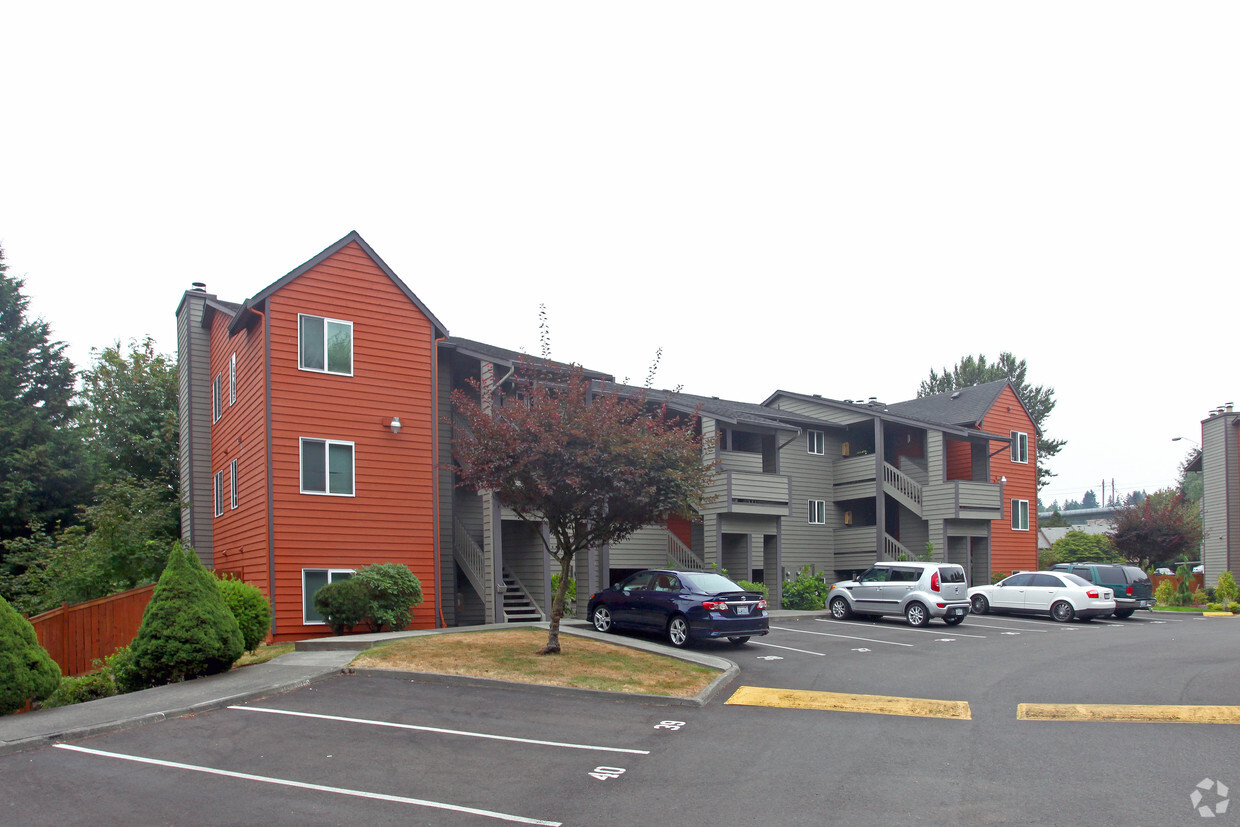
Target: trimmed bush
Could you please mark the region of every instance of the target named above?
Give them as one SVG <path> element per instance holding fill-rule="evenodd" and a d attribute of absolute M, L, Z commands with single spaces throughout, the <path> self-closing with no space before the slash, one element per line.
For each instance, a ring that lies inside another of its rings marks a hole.
<path fill-rule="evenodd" d="M 823 579 L 811 573 L 810 566 L 804 566 L 798 574 L 797 578 L 785 584 L 783 589 L 782 608 L 796 610 L 816 610 L 823 609 L 830 587 Z"/>
<path fill-rule="evenodd" d="M 379 631 L 385 626 L 394 631 L 404 630 L 411 621 L 411 607 L 420 605 L 423 599 L 420 581 L 407 566 L 393 563 L 371 564 L 358 570 L 351 579 L 365 584 L 370 594 L 370 607 L 368 619 L 374 631 Z"/>
<path fill-rule="evenodd" d="M 1171 580 L 1162 580 L 1155 590 L 1154 594 L 1156 601 L 1159 605 L 1168 606 L 1175 605 L 1174 601 L 1176 593 L 1176 586 Z"/>
<path fill-rule="evenodd" d="M 271 619 L 270 605 L 259 588 L 249 583 L 229 577 L 217 578 L 216 584 L 226 604 L 236 619 L 243 637 L 243 644 L 246 651 L 253 652 L 266 639 L 270 629 Z"/>
<path fill-rule="evenodd" d="M 205 570 L 196 555 L 175 542 L 167 563 L 144 614 L 140 628 L 130 647 L 132 666 L 123 679 L 125 691 L 176 682 L 226 671 L 244 652 L 244 641 L 238 622 L 226 604 L 213 576 Z"/>
<path fill-rule="evenodd" d="M 1240 591 L 1234 578 L 1230 571 L 1225 571 L 1220 574 L 1214 590 L 1215 595 L 1215 599 L 1222 603 L 1231 603 L 1240 600 Z"/>
<path fill-rule="evenodd" d="M 61 680 L 61 669 L 38 641 L 33 626 L 12 607 L 4 598 L 0 596 L 0 714 L 6 714 L 23 708 L 28 701 L 37 701 L 46 698 L 56 690 Z"/>
<path fill-rule="evenodd" d="M 764 599 L 769 599 L 769 592 L 768 588 L 765 584 L 748 581 L 738 580 L 737 583 L 744 590 L 760 592 Z"/>
<path fill-rule="evenodd" d="M 81 676 L 69 676 L 63 677 L 57 690 L 40 704 L 40 708 L 51 708 L 75 704 L 117 695 L 117 688 L 110 673 L 101 669 Z"/>
<path fill-rule="evenodd" d="M 354 577 L 325 584 L 315 593 L 314 602 L 315 609 L 320 613 L 335 635 L 341 635 L 352 630 L 353 626 L 366 622 L 370 614 L 371 602 L 370 592 L 366 585 Z"/>

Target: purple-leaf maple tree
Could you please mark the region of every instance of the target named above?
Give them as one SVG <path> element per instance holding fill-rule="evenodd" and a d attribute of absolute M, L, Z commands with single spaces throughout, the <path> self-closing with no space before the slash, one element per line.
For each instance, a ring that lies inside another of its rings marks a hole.
<path fill-rule="evenodd" d="M 559 627 L 575 554 L 624 539 L 641 528 L 664 520 L 670 515 L 693 516 L 704 500 L 714 475 L 714 464 L 705 461 L 698 417 L 670 409 L 667 395 L 629 387 L 591 382 L 577 365 L 558 372 L 532 361 L 516 366 L 516 395 L 484 390 L 476 382 L 450 396 L 454 409 L 468 424 L 453 439 L 458 485 L 493 494 L 522 520 L 533 527 L 560 568 L 559 584 L 553 599 L 548 640 L 540 655 L 560 653 Z"/>
<path fill-rule="evenodd" d="M 1202 538 L 1202 522 L 1199 504 L 1186 501 L 1181 493 L 1172 489 L 1164 489 L 1150 495 L 1137 504 L 1121 507 L 1111 518 L 1111 530 L 1108 535 L 1118 550 L 1129 560 L 1135 562 L 1147 561 L 1149 565 L 1161 565 L 1174 560 L 1182 554 L 1196 557 Z"/>

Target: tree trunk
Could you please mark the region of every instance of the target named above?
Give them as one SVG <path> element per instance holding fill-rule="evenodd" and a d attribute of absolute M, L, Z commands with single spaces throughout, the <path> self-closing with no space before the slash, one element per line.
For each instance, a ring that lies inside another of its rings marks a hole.
<path fill-rule="evenodd" d="M 564 613 L 564 601 L 572 566 L 573 554 L 569 552 L 563 554 L 561 560 L 561 579 L 553 600 L 549 626 L 549 634 L 547 644 L 536 653 L 541 655 L 562 653 L 559 638 L 559 625 Z"/>

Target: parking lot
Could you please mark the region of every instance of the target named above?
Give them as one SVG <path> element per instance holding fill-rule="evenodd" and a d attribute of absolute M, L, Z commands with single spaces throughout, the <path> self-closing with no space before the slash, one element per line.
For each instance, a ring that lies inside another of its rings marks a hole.
<path fill-rule="evenodd" d="M 955 628 L 936 622 L 920 631 L 898 621 L 833 621 L 822 615 L 774 620 L 771 634 L 736 650 L 726 644 L 701 647 L 738 663 L 740 677 L 702 708 L 517 687 L 457 686 L 398 677 L 343 676 L 246 704 L 0 759 L 0 822 L 7 824 L 123 823 L 432 824 L 774 823 L 787 824 L 926 822 L 1067 824 L 1084 823 L 1184 823 L 1199 818 L 1190 796 L 1217 806 L 1217 784 L 1240 784 L 1234 725 L 1217 724 L 1047 721 L 1019 717 L 1021 704 L 1156 704 L 1224 709 L 1240 705 L 1240 666 L 1233 654 L 1237 621 L 1139 613 L 1129 620 L 1062 624 L 1040 619 L 976 614 Z M 956 714 L 925 714 L 909 700 L 931 701 L 930 710 L 955 709 Z"/>

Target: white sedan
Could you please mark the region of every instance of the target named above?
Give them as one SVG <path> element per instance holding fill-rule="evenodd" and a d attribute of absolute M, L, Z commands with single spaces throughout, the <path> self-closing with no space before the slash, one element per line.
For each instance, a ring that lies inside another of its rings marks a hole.
<path fill-rule="evenodd" d="M 1112 590 L 1098 586 L 1071 573 L 1038 571 L 1014 574 L 994 585 L 973 587 L 968 591 L 972 613 L 983 614 L 991 611 L 1000 612 L 1045 613 L 1057 621 L 1066 622 L 1075 619 L 1087 620 L 1112 614 L 1116 606 Z"/>

